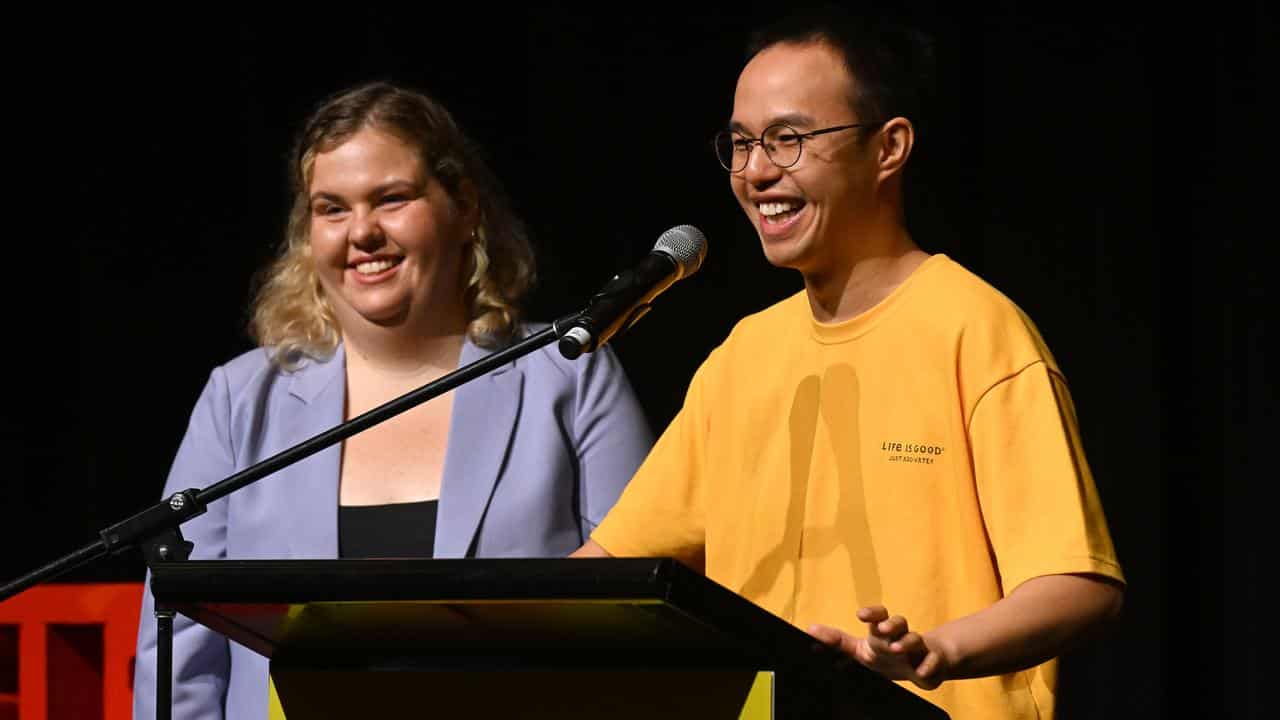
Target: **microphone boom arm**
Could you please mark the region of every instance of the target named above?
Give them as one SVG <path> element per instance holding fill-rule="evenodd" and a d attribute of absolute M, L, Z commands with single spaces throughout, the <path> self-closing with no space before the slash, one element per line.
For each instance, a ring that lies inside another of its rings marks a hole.
<path fill-rule="evenodd" d="M 191 544 L 182 537 L 179 525 L 203 513 L 209 504 L 266 476 L 316 453 L 364 430 L 453 389 L 485 373 L 553 342 L 563 334 L 570 318 L 562 318 L 547 328 L 525 339 L 449 373 L 429 383 L 265 459 L 204 489 L 189 489 L 178 492 L 150 507 L 99 532 L 99 539 L 0 587 L 0 602 L 36 584 L 63 574 L 108 554 L 117 554 L 135 546 L 142 546 L 148 566 L 157 561 L 185 560 L 191 550 Z"/>

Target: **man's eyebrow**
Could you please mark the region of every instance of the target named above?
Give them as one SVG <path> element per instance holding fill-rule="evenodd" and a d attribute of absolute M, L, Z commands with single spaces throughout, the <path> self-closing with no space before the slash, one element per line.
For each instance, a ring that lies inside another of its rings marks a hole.
<path fill-rule="evenodd" d="M 798 128 L 811 127 L 814 125 L 814 119 L 807 114 L 796 112 L 775 116 L 767 122 L 767 126 L 771 126 L 777 124 L 784 124 Z M 740 121 L 731 121 L 729 125 L 729 129 L 734 132 L 747 134 L 745 127 Z"/>
<path fill-rule="evenodd" d="M 784 124 L 792 126 L 809 127 L 813 126 L 815 122 L 813 118 L 805 113 L 789 113 L 773 118 L 769 124 Z"/>

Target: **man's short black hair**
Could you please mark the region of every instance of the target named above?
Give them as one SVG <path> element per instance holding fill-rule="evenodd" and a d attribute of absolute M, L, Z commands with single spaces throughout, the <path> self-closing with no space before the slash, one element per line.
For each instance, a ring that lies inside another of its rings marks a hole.
<path fill-rule="evenodd" d="M 749 39 L 746 57 L 748 61 L 762 50 L 778 44 L 824 43 L 839 52 L 856 84 L 856 96 L 849 99 L 861 122 L 881 122 L 900 116 L 909 119 L 921 134 L 928 121 L 928 110 L 934 91 L 935 73 L 933 40 L 925 31 L 882 13 L 856 12 L 835 5 L 819 5 L 800 10 L 754 32 Z"/>

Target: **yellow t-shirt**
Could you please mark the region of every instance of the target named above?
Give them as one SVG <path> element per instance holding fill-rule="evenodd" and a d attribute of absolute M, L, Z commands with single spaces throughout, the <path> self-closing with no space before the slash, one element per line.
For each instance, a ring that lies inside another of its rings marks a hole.
<path fill-rule="evenodd" d="M 857 608 L 881 603 L 920 632 L 983 609 L 1029 578 L 1050 574 L 1090 572 L 1123 580 L 1080 439 L 1066 383 L 1034 325 L 1009 299 L 944 255 L 934 255 L 878 305 L 846 323 L 816 323 L 803 292 L 742 320 L 695 374 L 684 405 L 592 538 L 615 556 L 670 556 L 704 569 L 707 576 L 802 629 L 819 622 L 864 635 Z M 948 682 L 932 692 L 906 685 L 957 718 L 1052 718 L 1056 664 L 1051 662 L 1015 675 Z"/>

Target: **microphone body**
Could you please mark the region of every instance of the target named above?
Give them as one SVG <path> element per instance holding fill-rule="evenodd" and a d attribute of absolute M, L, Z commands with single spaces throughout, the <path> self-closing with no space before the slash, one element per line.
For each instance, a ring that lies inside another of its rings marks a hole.
<path fill-rule="evenodd" d="M 569 320 L 567 328 L 557 330 L 560 335 L 559 350 L 564 357 L 573 359 L 585 352 L 591 352 L 608 342 L 613 336 L 629 328 L 650 309 L 653 299 L 677 281 L 698 271 L 706 253 L 706 238 L 698 229 L 688 225 L 681 225 L 670 229 L 661 236 L 654 248 L 640 263 L 617 274 L 592 298 L 585 310 Z"/>

